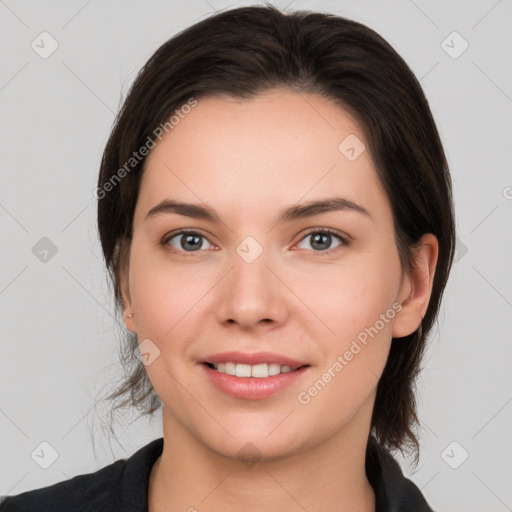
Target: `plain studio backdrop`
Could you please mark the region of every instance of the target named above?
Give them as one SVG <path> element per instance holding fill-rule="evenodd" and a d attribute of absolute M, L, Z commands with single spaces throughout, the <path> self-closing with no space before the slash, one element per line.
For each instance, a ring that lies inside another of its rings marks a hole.
<path fill-rule="evenodd" d="M 1 235 L 0 298 L 1 315 L 0 406 L 0 495 L 16 494 L 95 470 L 128 455 L 162 434 L 160 413 L 151 421 L 144 419 L 118 428 L 119 444 L 100 428 L 100 418 L 108 419 L 97 402 L 101 394 L 121 376 L 118 355 L 119 328 L 115 325 L 113 302 L 107 285 L 97 233 L 95 189 L 101 154 L 118 108 L 138 70 L 159 46 L 177 32 L 219 10 L 258 3 L 213 0 L 175 1 L 1 1 L 0 5 Z M 437 326 L 432 333 L 418 387 L 421 457 L 414 474 L 407 460 L 395 454 L 405 474 L 417 484 L 437 512 L 512 510 L 512 379 L 511 364 L 512 292 L 512 195 L 511 154 L 512 100 L 511 33 L 512 5 L 511 0 L 459 1 L 287 1 L 275 1 L 279 8 L 317 10 L 342 15 L 367 24 L 390 42 L 419 78 L 430 103 L 446 150 L 453 179 L 458 234 L 457 253 Z M 96 455 L 92 448 L 92 431 L 95 435 Z"/>

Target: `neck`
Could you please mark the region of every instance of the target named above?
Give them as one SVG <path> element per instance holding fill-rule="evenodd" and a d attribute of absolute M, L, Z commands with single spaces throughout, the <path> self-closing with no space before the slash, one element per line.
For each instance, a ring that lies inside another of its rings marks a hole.
<path fill-rule="evenodd" d="M 316 446 L 299 450 L 292 455 L 272 460 L 262 459 L 253 464 L 243 463 L 238 459 L 229 458 L 213 451 L 191 436 L 190 432 L 167 415 L 164 407 L 164 451 L 153 467 L 149 483 L 148 512 L 162 512 L 168 510 L 227 512 L 242 510 L 249 512 L 265 511 L 270 512 L 285 510 L 335 512 L 375 512 L 375 495 L 365 473 L 365 457 L 369 428 L 361 428 L 362 424 L 350 426 Z"/>

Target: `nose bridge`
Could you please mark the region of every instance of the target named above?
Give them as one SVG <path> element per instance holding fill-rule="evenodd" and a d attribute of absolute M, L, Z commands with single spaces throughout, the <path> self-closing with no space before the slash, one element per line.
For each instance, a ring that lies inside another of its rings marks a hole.
<path fill-rule="evenodd" d="M 285 308 L 282 286 L 272 271 L 267 267 L 272 267 L 270 255 L 271 251 L 266 248 L 253 237 L 246 237 L 234 250 L 230 258 L 230 271 L 226 277 L 217 299 L 217 314 L 220 322 L 235 322 L 246 328 L 254 326 L 263 320 L 267 321 L 271 320 L 279 323 L 284 320 Z"/>

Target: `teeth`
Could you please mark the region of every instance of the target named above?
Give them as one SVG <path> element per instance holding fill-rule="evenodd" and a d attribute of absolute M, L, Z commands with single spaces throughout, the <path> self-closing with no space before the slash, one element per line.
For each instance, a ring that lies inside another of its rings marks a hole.
<path fill-rule="evenodd" d="M 268 372 L 270 376 L 278 374 L 281 372 L 281 367 L 280 365 L 275 363 L 272 363 L 268 365 Z"/>
<path fill-rule="evenodd" d="M 235 370 L 236 376 L 239 377 L 250 377 L 251 375 L 251 366 L 246 364 L 237 364 Z"/>
<path fill-rule="evenodd" d="M 224 372 L 227 374 L 232 375 L 236 375 L 236 367 L 235 363 L 229 362 L 228 362 L 224 364 Z"/>
<path fill-rule="evenodd" d="M 274 363 L 267 364 L 267 363 L 254 365 L 242 364 L 236 364 L 232 362 L 228 362 L 224 363 L 213 364 L 213 365 L 217 371 L 230 375 L 235 375 L 238 377 L 246 377 L 265 378 L 282 373 L 289 373 L 297 369 L 286 365 L 281 366 L 281 365 Z"/>
<path fill-rule="evenodd" d="M 260 364 L 252 366 L 250 372 L 251 370 L 251 376 L 253 377 L 260 378 L 264 378 L 269 376 L 269 373 L 268 364 L 263 363 L 265 364 Z"/>

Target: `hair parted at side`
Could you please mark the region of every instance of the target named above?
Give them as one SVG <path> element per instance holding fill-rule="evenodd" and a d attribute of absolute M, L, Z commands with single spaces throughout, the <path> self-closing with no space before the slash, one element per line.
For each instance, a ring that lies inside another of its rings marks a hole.
<path fill-rule="evenodd" d="M 419 443 L 413 431 L 418 424 L 415 396 L 415 381 L 420 369 L 426 338 L 437 316 L 454 255 L 455 233 L 451 181 L 444 152 L 432 114 L 419 82 L 404 61 L 384 39 L 365 25 L 336 15 L 306 11 L 284 12 L 268 4 L 220 11 L 184 30 L 163 44 L 140 70 L 120 110 L 103 154 L 98 183 L 98 228 L 106 265 L 113 285 L 117 312 L 123 309 L 120 280 L 128 262 L 133 220 L 145 158 L 126 166 L 134 152 L 155 138 L 155 129 L 166 123 L 174 112 L 193 98 L 199 102 L 201 97 L 220 94 L 246 99 L 273 88 L 288 88 L 295 92 L 321 95 L 352 114 L 361 126 L 378 173 L 392 206 L 397 247 L 403 269 L 409 272 L 415 245 L 424 233 L 433 233 L 439 241 L 439 253 L 430 302 L 419 331 L 403 338 L 393 339 L 388 361 L 378 385 L 371 427 L 379 443 L 391 450 L 411 448 L 418 461 Z M 137 336 L 129 332 L 123 342 L 122 357 L 127 379 L 107 398 L 116 402 L 111 411 L 134 405 L 144 414 L 151 414 L 162 405 L 149 380 L 144 366 L 133 353 L 137 345 Z"/>

